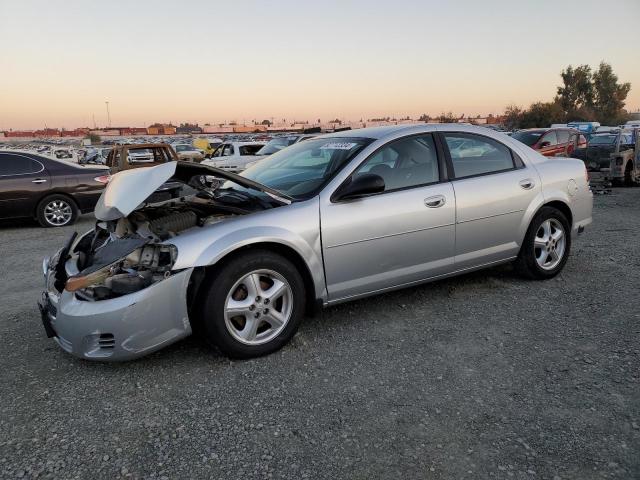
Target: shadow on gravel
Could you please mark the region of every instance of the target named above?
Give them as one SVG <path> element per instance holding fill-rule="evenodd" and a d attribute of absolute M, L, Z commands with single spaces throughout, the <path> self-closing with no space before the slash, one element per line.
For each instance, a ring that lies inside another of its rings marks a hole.
<path fill-rule="evenodd" d="M 402 308 L 434 300 L 447 300 L 456 290 L 467 289 L 478 291 L 487 288 L 501 288 L 504 282 L 527 282 L 518 276 L 509 264 L 495 267 L 374 296 L 330 307 L 314 317 L 306 318 L 301 327 L 300 333 L 305 337 L 311 338 L 321 336 L 327 328 L 340 328 L 340 325 L 354 327 L 369 322 L 369 314 L 379 308 L 394 306 Z M 231 360 L 206 344 L 205 339 L 192 336 L 139 359 L 125 362 L 97 362 L 79 359 L 60 351 L 60 355 L 69 362 L 83 368 L 102 373 L 114 373 L 133 372 L 138 369 L 157 368 L 168 369 L 177 364 L 183 365 L 192 363 L 200 367 L 228 366 Z M 286 345 L 283 350 L 296 350 L 301 348 L 296 335 L 290 344 Z M 254 360 L 233 360 L 233 362 L 250 362 Z M 355 316 L 353 311 L 363 313 Z"/>

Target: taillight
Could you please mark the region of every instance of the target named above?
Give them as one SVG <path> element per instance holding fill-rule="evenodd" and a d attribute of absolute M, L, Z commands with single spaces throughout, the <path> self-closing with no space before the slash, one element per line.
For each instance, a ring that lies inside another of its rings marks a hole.
<path fill-rule="evenodd" d="M 94 178 L 94 181 L 104 184 L 107 184 L 110 180 L 110 175 L 103 175 Z"/>

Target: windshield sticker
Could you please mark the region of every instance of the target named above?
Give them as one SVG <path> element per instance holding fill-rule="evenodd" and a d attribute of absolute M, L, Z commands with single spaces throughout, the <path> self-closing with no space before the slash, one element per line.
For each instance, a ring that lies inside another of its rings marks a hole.
<path fill-rule="evenodd" d="M 349 150 L 356 146 L 357 144 L 358 143 L 336 142 L 332 142 L 324 145 L 319 148 L 322 150 Z"/>

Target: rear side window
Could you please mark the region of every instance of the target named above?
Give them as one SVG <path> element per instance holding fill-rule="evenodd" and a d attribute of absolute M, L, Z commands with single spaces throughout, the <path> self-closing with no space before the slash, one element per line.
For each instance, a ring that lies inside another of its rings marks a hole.
<path fill-rule="evenodd" d="M 383 178 L 385 185 L 385 191 L 391 191 L 423 185 L 439 181 L 439 175 L 438 160 L 434 140 L 431 134 L 400 139 L 387 144 L 370 157 L 356 170 L 355 175 L 366 173 L 376 174 Z"/>
<path fill-rule="evenodd" d="M 456 178 L 461 178 L 505 171 L 515 168 L 511 150 L 499 142 L 490 138 L 472 134 L 462 133 L 444 133 L 445 142 L 448 147 Z"/>
<path fill-rule="evenodd" d="M 0 176 L 22 175 L 39 172 L 43 170 L 43 165 L 40 163 L 24 155 L 7 153 L 5 154 L 0 154 Z"/>

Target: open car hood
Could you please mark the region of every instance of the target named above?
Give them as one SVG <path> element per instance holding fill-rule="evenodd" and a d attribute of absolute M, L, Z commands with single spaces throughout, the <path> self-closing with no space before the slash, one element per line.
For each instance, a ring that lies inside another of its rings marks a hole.
<path fill-rule="evenodd" d="M 117 173 L 112 177 L 97 203 L 94 211 L 96 219 L 103 221 L 110 221 L 128 216 L 169 179 L 175 179 L 187 184 L 194 176 L 207 175 L 232 181 L 242 186 L 263 192 L 283 203 L 291 203 L 291 198 L 275 190 L 261 184 L 232 173 L 211 166 L 187 162 L 173 161 L 158 166 L 138 168 L 126 170 Z"/>

